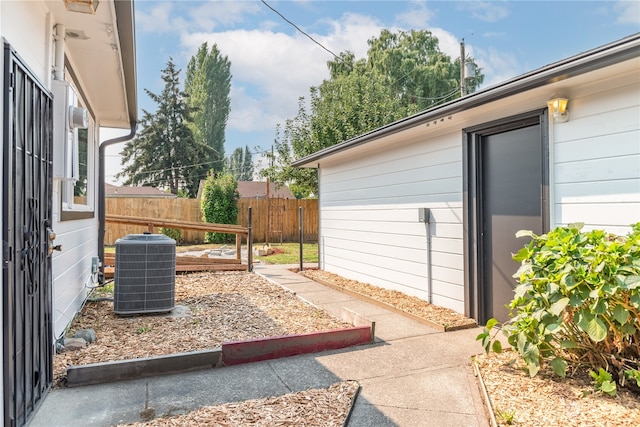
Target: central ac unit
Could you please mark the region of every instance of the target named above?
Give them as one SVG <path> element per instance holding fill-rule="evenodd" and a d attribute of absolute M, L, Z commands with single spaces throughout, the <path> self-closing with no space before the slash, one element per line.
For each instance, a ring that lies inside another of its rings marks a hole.
<path fill-rule="evenodd" d="M 114 285 L 114 311 L 118 314 L 131 314 L 161 312 L 171 311 L 175 306 L 175 291 L 176 241 L 162 234 L 132 234 L 116 240 L 116 251 Z"/>

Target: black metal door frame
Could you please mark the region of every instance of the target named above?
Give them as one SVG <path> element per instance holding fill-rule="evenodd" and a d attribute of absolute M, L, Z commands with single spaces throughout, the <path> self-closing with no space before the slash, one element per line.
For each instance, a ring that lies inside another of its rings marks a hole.
<path fill-rule="evenodd" d="M 53 377 L 52 277 L 49 246 L 52 206 L 52 99 L 50 92 L 38 82 L 34 75 L 8 44 L 3 42 L 4 67 L 3 74 L 3 131 L 2 135 L 3 187 L 3 222 L 2 233 L 3 255 L 3 354 L 4 426 L 24 426 L 34 413 L 51 386 Z"/>
<path fill-rule="evenodd" d="M 548 231 L 550 222 L 549 181 L 549 145 L 547 109 L 541 109 L 491 122 L 463 130 L 463 202 L 464 254 L 465 282 L 464 286 L 465 298 L 465 314 L 477 320 L 479 324 L 484 324 L 491 316 L 490 310 L 487 303 L 488 295 L 483 282 L 486 275 L 484 268 L 484 260 L 487 255 L 483 253 L 483 226 L 484 222 L 483 213 L 483 166 L 482 162 L 483 154 L 483 138 L 487 136 L 518 129 L 539 124 L 541 131 L 542 157 L 542 218 L 544 231 Z"/>

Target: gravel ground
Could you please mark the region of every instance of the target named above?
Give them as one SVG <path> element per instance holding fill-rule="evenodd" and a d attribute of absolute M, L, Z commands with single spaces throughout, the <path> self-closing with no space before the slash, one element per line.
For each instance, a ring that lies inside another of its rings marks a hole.
<path fill-rule="evenodd" d="M 461 328 L 468 327 L 472 327 L 476 325 L 476 321 L 450 309 L 431 304 L 422 299 L 393 290 L 389 290 L 357 281 L 343 278 L 335 274 L 320 270 L 304 270 L 301 274 L 308 278 L 333 285 L 388 305 L 414 316 L 427 320 L 443 327 Z"/>
<path fill-rule="evenodd" d="M 88 302 L 72 324 L 71 332 L 81 328 L 95 328 L 98 340 L 84 349 L 56 355 L 54 359 L 54 374 L 58 385 L 63 385 L 67 366 L 212 348 L 219 346 L 221 342 L 335 329 L 350 326 L 303 302 L 293 294 L 252 273 L 239 272 L 179 274 L 176 279 L 176 304 L 189 307 L 189 317 L 136 316 L 132 317 L 115 316 L 111 302 Z M 498 425 L 537 426 L 640 426 L 640 401 L 637 395 L 621 390 L 615 399 L 595 392 L 589 379 L 581 376 L 572 379 L 560 380 L 547 371 L 541 371 L 536 378 L 529 378 L 512 351 L 499 355 L 481 355 L 476 358 Z M 151 419 L 148 423 L 134 425 L 165 426 L 215 425 L 220 426 L 341 426 L 358 387 L 357 383 L 345 381 L 325 389 L 311 390 L 278 397 L 214 406 L 171 418 Z M 306 270 L 304 276 L 320 279 L 365 295 L 438 324 L 465 325 L 471 320 L 457 313 L 398 292 L 389 291 L 317 270 Z"/>
<path fill-rule="evenodd" d="M 57 354 L 54 359 L 54 377 L 57 384 L 63 383 L 67 366 L 151 356 L 215 348 L 225 342 L 339 329 L 352 326 L 304 302 L 291 293 L 255 274 L 244 272 L 228 272 L 222 273 L 202 272 L 176 276 L 175 295 L 175 305 L 186 307 L 187 315 L 180 317 L 156 315 L 122 316 L 114 314 L 112 301 L 88 302 L 73 321 L 68 337 L 79 329 L 93 328 L 96 332 L 97 340 L 83 349 Z"/>
<path fill-rule="evenodd" d="M 187 414 L 157 419 L 141 423 L 125 424 L 125 426 L 148 427 L 173 426 L 177 427 L 188 426 L 217 426 L 226 427 L 249 426 L 261 427 L 284 426 L 317 427 L 339 427 L 343 425 L 359 387 L 358 383 L 354 381 L 346 381 L 337 383 L 325 389 L 313 389 L 272 398 L 267 398 L 230 403 L 202 408 Z"/>
<path fill-rule="evenodd" d="M 619 390 L 615 398 L 595 391 L 590 377 L 584 373 L 575 372 L 572 378 L 560 379 L 549 369 L 542 369 L 536 377 L 530 378 L 525 365 L 514 351 L 506 351 L 501 354 L 479 355 L 476 359 L 499 426 L 515 425 L 521 427 L 560 426 L 593 427 L 597 426 L 618 427 L 640 427 L 640 396 L 625 390 Z"/>

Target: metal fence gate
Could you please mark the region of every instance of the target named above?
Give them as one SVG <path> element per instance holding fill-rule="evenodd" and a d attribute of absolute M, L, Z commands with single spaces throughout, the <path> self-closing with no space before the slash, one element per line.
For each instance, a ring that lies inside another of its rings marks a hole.
<path fill-rule="evenodd" d="M 4 112 L 2 141 L 3 171 L 3 283 L 4 426 L 13 426 L 26 424 L 52 384 L 53 336 L 52 319 L 51 260 L 49 253 L 49 235 L 51 224 L 52 186 L 52 97 L 37 81 L 8 44 L 4 44 L 3 97 Z"/>

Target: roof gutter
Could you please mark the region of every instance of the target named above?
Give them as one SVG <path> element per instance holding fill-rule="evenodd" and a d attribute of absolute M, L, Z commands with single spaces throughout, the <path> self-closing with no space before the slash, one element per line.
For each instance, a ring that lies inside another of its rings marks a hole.
<path fill-rule="evenodd" d="M 551 64 L 475 93 L 470 94 L 442 105 L 392 123 L 346 141 L 326 148 L 291 163 L 295 167 L 317 168 L 319 160 L 361 145 L 398 133 L 441 117 L 464 111 L 490 103 L 522 92 L 567 79 L 614 64 L 640 56 L 640 32 L 601 47 L 587 51 L 561 61 Z"/>
<path fill-rule="evenodd" d="M 134 138 L 138 122 L 137 111 L 138 107 L 137 102 L 136 60 L 135 43 L 135 22 L 133 1 L 114 1 L 121 51 L 124 80 L 127 97 L 127 105 L 129 116 L 130 130 L 129 134 L 107 140 L 100 144 L 99 149 L 98 206 L 99 225 L 98 234 L 98 256 L 100 260 L 104 261 L 105 219 L 105 151 L 107 147 L 119 143 L 126 142 Z M 100 265 L 99 282 L 104 284 L 104 262 Z"/>

